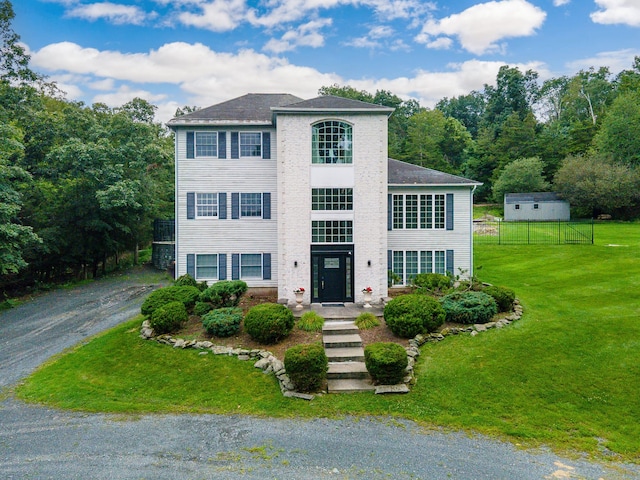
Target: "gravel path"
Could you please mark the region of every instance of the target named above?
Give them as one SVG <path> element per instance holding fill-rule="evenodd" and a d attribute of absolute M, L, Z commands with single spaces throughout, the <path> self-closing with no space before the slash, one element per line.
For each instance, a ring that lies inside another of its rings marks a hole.
<path fill-rule="evenodd" d="M 579 479 L 640 479 L 640 466 L 604 464 L 562 458 L 545 451 L 520 450 L 511 444 L 480 436 L 426 431 L 411 422 L 392 419 L 289 420 L 217 415 L 159 415 L 121 416 L 74 413 L 27 405 L 8 395 L 0 404 L 0 478 L 9 479 L 253 479 Z M 41 296 L 15 309 L 0 313 L 0 387 L 12 385 L 52 355 L 128 318 L 137 312 L 145 294 L 159 285 L 159 277 L 139 272 Z"/>

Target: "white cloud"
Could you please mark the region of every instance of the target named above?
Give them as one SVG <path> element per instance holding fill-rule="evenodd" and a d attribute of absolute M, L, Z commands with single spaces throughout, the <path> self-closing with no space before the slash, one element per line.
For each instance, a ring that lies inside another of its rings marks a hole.
<path fill-rule="evenodd" d="M 636 49 L 625 49 L 616 51 L 600 52 L 596 56 L 577 60 L 568 63 L 567 67 L 573 71 L 586 70 L 592 67 L 597 69 L 602 66 L 607 66 L 612 74 L 616 74 L 623 70 L 631 69 L 635 56 L 640 56 L 640 48 Z"/>
<path fill-rule="evenodd" d="M 103 103 L 111 107 L 121 106 L 134 98 L 141 98 L 150 102 L 153 103 L 166 99 L 166 95 L 162 94 L 152 94 L 152 93 L 142 89 L 134 89 L 126 85 L 122 85 L 115 91 L 108 93 L 96 95 L 93 99 L 95 103 Z"/>
<path fill-rule="evenodd" d="M 215 0 L 211 2 L 198 2 L 198 13 L 188 12 L 183 12 L 178 15 L 178 18 L 184 25 L 197 27 L 217 32 L 229 31 L 234 29 L 242 22 L 246 19 L 248 10 L 244 0 Z"/>
<path fill-rule="evenodd" d="M 640 27 L 640 2 L 637 0 L 594 0 L 600 9 L 590 15 L 593 22 L 601 24 L 624 24 L 635 27 Z"/>
<path fill-rule="evenodd" d="M 570 0 L 553 0 L 553 5 L 557 7 L 560 6 L 566 5 L 570 3 Z"/>
<path fill-rule="evenodd" d="M 127 24 L 140 25 L 144 24 L 147 19 L 155 18 L 156 14 L 152 13 L 148 14 L 138 7 L 111 3 L 112 2 L 103 2 L 99 3 L 75 5 L 65 14 L 70 17 L 80 18 L 91 21 L 102 19 L 118 25 Z"/>
<path fill-rule="evenodd" d="M 319 30 L 332 24 L 332 19 L 318 19 L 299 26 L 298 28 L 287 31 L 280 39 L 272 39 L 264 46 L 263 50 L 277 53 L 293 50 L 299 46 L 303 46 L 315 48 L 324 46 L 324 37 Z"/>
<path fill-rule="evenodd" d="M 439 37 L 434 40 L 426 44 L 427 47 L 433 49 L 450 49 L 453 43 L 453 40 L 447 37 Z"/>
<path fill-rule="evenodd" d="M 382 40 L 393 36 L 395 32 L 391 27 L 384 25 L 379 25 L 372 27 L 366 35 L 343 42 L 344 45 L 346 45 L 358 48 L 369 48 L 371 49 L 383 47 L 385 43 Z M 403 41 L 398 39 L 393 42 L 389 48 L 393 50 L 399 50 L 407 48 Z"/>
<path fill-rule="evenodd" d="M 503 39 L 516 37 L 531 36 L 544 22 L 546 15 L 544 11 L 525 0 L 501 0 L 477 4 L 461 12 L 439 20 L 431 19 L 425 23 L 419 35 L 415 37 L 416 42 L 427 44 L 433 42 L 432 37 L 445 36 L 456 36 L 465 50 L 478 55 L 498 50 L 502 47 L 497 42 Z"/>

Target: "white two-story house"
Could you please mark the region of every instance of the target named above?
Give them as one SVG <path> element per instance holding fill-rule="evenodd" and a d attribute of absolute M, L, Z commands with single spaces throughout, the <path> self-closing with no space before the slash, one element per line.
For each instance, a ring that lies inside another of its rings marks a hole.
<path fill-rule="evenodd" d="M 391 108 L 333 96 L 304 100 L 288 94 L 250 94 L 172 119 L 167 125 L 175 132 L 176 208 L 176 277 L 188 273 L 200 281 L 212 282 L 228 279 L 242 279 L 251 287 L 277 287 L 278 297 L 293 302 L 295 289 L 305 288 L 304 303 L 363 302 L 363 288 L 372 287 L 374 300 L 388 296 L 389 271 L 395 272 L 396 284 L 406 285 L 416 273 L 431 272 L 470 275 L 473 269 L 472 196 L 478 182 L 387 158 L 387 123 Z"/>

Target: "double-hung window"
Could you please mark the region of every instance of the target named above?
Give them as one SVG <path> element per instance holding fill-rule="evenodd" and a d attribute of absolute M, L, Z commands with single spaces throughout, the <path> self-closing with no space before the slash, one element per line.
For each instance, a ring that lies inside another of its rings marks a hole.
<path fill-rule="evenodd" d="M 353 143 L 352 132 L 352 126 L 345 122 L 339 121 L 323 121 L 312 126 L 312 163 L 317 164 L 352 164 L 352 147 Z"/>
<path fill-rule="evenodd" d="M 218 217 L 218 193 L 196 193 L 196 217 Z"/>
<path fill-rule="evenodd" d="M 196 279 L 218 279 L 218 254 L 199 254 L 195 256 L 195 269 Z"/>
<path fill-rule="evenodd" d="M 259 132 L 240 132 L 239 137 L 240 157 L 262 157 L 262 134 Z"/>
<path fill-rule="evenodd" d="M 240 211 L 241 217 L 262 217 L 262 193 L 240 193 Z"/>
<path fill-rule="evenodd" d="M 218 132 L 195 132 L 195 151 L 196 157 L 216 157 L 218 153 Z"/>
<path fill-rule="evenodd" d="M 240 278 L 244 279 L 255 278 L 262 278 L 263 274 L 262 270 L 263 266 L 262 254 L 240 254 Z"/>

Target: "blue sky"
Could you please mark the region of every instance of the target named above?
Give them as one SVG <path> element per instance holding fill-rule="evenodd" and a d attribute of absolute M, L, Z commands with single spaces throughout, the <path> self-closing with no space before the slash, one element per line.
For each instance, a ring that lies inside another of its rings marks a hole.
<path fill-rule="evenodd" d="M 316 96 L 319 87 L 336 83 L 374 92 L 378 89 L 387 89 L 405 99 L 413 98 L 430 107 L 442 98 L 460 95 L 494 82 L 497 71 L 503 64 L 537 71 L 542 79 L 572 74 L 590 67 L 608 66 L 614 74 L 631 66 L 634 56 L 640 56 L 640 0 L 495 0 L 491 1 L 347 0 L 12 0 L 16 16 L 13 26 L 30 53 L 32 68 L 56 80 L 69 99 L 119 106 L 137 96 L 158 106 L 158 120 L 168 121 L 179 106 L 192 105 L 203 107 L 251 92 L 288 92 L 307 99 Z"/>

